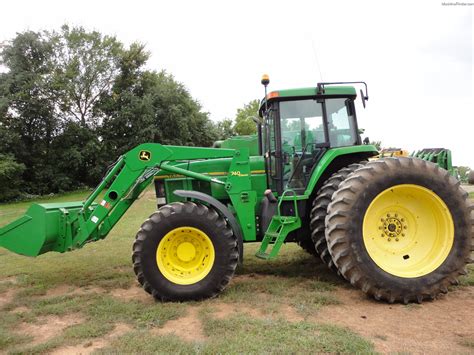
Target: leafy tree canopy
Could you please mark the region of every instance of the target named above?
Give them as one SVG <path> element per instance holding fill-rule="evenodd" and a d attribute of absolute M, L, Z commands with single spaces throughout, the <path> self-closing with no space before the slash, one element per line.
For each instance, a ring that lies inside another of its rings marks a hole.
<path fill-rule="evenodd" d="M 258 117 L 259 102 L 260 101 L 256 99 L 249 102 L 249 103 L 245 104 L 243 108 L 239 108 L 236 115 L 235 120 L 234 130 L 236 134 L 241 135 L 250 135 L 256 133 L 256 125 L 252 118 L 253 117 Z"/>
<path fill-rule="evenodd" d="M 226 118 L 226 119 L 219 121 L 216 128 L 217 130 L 217 135 L 219 139 L 223 140 L 231 137 L 235 135 L 234 128 L 234 123 L 232 119 L 230 119 Z"/>
<path fill-rule="evenodd" d="M 176 82 L 172 76 L 164 71 L 158 72 L 144 69 L 150 55 L 142 43 L 133 43 L 127 47 L 116 38 L 79 27 L 70 27 L 65 25 L 58 31 L 24 31 L 0 48 L 0 64 L 6 68 L 6 72 L 0 74 L 0 165 L 5 173 L 0 172 L 0 201 L 18 193 L 18 189 L 13 189 L 13 193 L 2 189 L 1 179 L 14 171 L 18 178 L 22 192 L 40 194 L 73 189 L 86 185 L 91 186 L 97 184 L 105 169 L 118 156 L 138 144 L 146 142 L 158 142 L 165 144 L 210 146 L 217 137 L 217 130 L 197 101 L 193 99 L 183 84 Z"/>

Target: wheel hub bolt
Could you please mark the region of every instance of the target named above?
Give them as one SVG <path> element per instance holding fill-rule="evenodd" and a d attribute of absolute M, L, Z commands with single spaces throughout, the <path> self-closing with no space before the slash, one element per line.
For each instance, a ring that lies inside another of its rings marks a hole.
<path fill-rule="evenodd" d="M 405 233 L 401 233 L 408 228 L 404 217 L 400 216 L 399 213 L 390 212 L 385 214 L 386 215 L 380 218 L 381 223 L 379 224 L 378 229 L 382 232 L 381 237 L 387 237 L 387 241 L 391 241 L 393 237 L 397 243 L 400 237 L 405 237 Z"/>

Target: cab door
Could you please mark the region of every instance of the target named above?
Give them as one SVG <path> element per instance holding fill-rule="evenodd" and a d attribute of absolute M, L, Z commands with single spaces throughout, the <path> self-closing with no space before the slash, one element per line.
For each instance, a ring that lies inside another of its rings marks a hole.
<path fill-rule="evenodd" d="M 280 194 L 287 188 L 291 188 L 298 194 L 302 194 L 309 180 L 313 166 L 317 163 L 329 146 L 327 128 L 325 121 L 323 101 L 315 99 L 303 99 L 301 100 L 281 101 L 274 104 L 268 116 L 267 129 L 268 144 L 266 153 L 270 188 Z"/>

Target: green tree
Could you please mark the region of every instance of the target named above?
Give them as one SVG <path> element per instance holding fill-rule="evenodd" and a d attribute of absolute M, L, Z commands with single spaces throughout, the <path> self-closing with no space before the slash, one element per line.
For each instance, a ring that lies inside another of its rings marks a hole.
<path fill-rule="evenodd" d="M 0 107 L 2 125 L 8 132 L 19 138 L 17 142 L 12 142 L 9 147 L 4 147 L 4 152 L 12 152 L 17 160 L 28 168 L 23 173 L 25 191 L 32 193 L 45 193 L 74 188 L 95 179 L 90 175 L 93 171 L 83 158 L 73 161 L 77 156 L 65 156 L 64 152 L 73 150 L 85 154 L 90 147 L 96 147 L 95 155 L 99 155 L 100 148 L 94 143 L 98 138 L 94 130 L 100 125 L 102 117 L 96 109 L 96 104 L 101 96 L 110 90 L 119 71 L 117 64 L 121 56 L 123 46 L 114 37 L 104 36 L 97 32 L 88 32 L 80 27 L 71 29 L 64 25 L 59 32 L 36 32 L 28 31 L 19 34 L 9 43 L 3 47 L 0 55 L 2 64 L 9 70 L 2 75 Z M 81 139 L 65 140 L 71 127 L 71 123 L 76 123 L 89 130 L 88 134 L 80 134 Z M 77 169 L 61 169 L 60 158 L 65 158 L 69 164 L 83 164 Z"/>
<path fill-rule="evenodd" d="M 114 37 L 76 27 L 63 26 L 60 31 L 42 32 L 25 31 L 0 48 L 0 64 L 7 69 L 5 73 L 0 73 L 0 154 L 12 154 L 16 162 L 25 167 L 21 178 L 24 191 L 37 194 L 73 189 L 85 185 L 95 185 L 108 164 L 121 154 L 138 144 L 145 142 L 158 142 L 166 144 L 210 146 L 217 137 L 217 130 L 199 104 L 191 96 L 183 84 L 178 82 L 169 73 L 144 70 L 149 54 L 142 44 L 134 43 L 127 48 Z"/>
<path fill-rule="evenodd" d="M 19 178 L 25 169 L 25 165 L 17 163 L 12 155 L 8 155 L 0 154 L 0 201 L 7 200 L 15 197 L 19 195 L 22 184 L 22 180 Z"/>
<path fill-rule="evenodd" d="M 120 154 L 141 143 L 148 142 L 158 142 L 163 144 L 209 146 L 217 139 L 216 130 L 206 113 L 201 112 L 201 107 L 190 95 L 183 85 L 175 81 L 173 77 L 165 72 L 144 71 L 137 69 L 135 80 L 130 80 L 124 77 L 120 77 L 113 89 L 111 94 L 103 98 L 101 107 L 105 117 L 101 131 L 101 135 L 107 151 L 114 151 Z M 133 71 L 122 69 L 125 74 Z"/>
<path fill-rule="evenodd" d="M 71 28 L 65 24 L 58 33 L 54 32 L 49 36 L 53 47 L 54 54 L 52 58 L 54 69 L 50 74 L 51 93 L 55 97 L 56 112 L 64 119 L 68 121 L 72 119 L 78 122 L 83 126 L 90 124 L 94 127 L 98 125 L 101 118 L 95 111 L 95 105 L 102 95 L 110 91 L 119 73 L 123 50 L 123 46 L 115 37 L 104 35 L 96 31 L 88 32 L 82 27 Z"/>
<path fill-rule="evenodd" d="M 234 132 L 239 135 L 250 135 L 256 133 L 256 125 L 252 118 L 253 117 L 258 117 L 259 102 L 260 101 L 256 99 L 249 102 L 249 103 L 245 104 L 243 108 L 239 108 L 236 115 L 235 120 L 235 124 L 233 128 Z"/>
<path fill-rule="evenodd" d="M 219 121 L 216 126 L 217 134 L 218 139 L 223 140 L 231 137 L 235 135 L 234 128 L 233 129 L 234 124 L 233 120 L 226 118 L 226 119 Z"/>
<path fill-rule="evenodd" d="M 382 148 L 382 142 L 380 141 L 370 141 L 369 145 L 370 143 L 370 145 L 374 145 L 379 152 Z"/>
<path fill-rule="evenodd" d="M 457 167 L 456 167 L 459 174 L 460 180 L 463 182 L 468 182 L 468 180 L 469 172 L 471 171 L 470 167 L 464 166 L 459 166 Z"/>
<path fill-rule="evenodd" d="M 49 162 L 52 156 L 51 147 L 52 142 L 59 129 L 57 118 L 54 113 L 54 109 L 48 96 L 49 89 L 47 77 L 52 70 L 52 61 L 53 49 L 47 33 L 38 33 L 27 31 L 16 36 L 13 40 L 2 47 L 0 63 L 9 70 L 0 76 L 0 134 L 1 138 L 0 153 L 13 155 L 16 161 L 27 167 L 18 179 L 24 179 L 23 190 L 30 193 L 46 192 L 45 188 L 53 177 Z"/>

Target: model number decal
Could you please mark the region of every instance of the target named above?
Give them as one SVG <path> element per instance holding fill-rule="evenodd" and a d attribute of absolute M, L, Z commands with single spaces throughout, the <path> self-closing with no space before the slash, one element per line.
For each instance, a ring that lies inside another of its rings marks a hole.
<path fill-rule="evenodd" d="M 231 172 L 231 176 L 237 176 L 241 177 L 248 176 L 248 174 L 243 174 L 239 171 L 231 171 L 230 174 Z"/>

